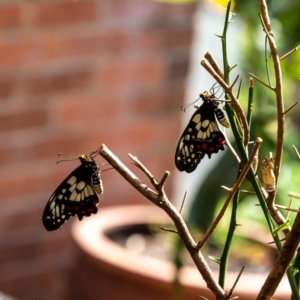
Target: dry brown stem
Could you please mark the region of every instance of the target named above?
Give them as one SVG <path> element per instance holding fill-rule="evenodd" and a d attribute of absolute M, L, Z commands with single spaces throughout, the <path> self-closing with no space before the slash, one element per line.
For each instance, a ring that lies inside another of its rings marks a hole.
<path fill-rule="evenodd" d="M 267 37 L 274 66 L 275 82 L 275 87 L 271 89 L 273 89 L 275 93 L 276 100 L 277 106 L 277 131 L 276 148 L 274 162 L 274 172 L 276 180 L 276 186 L 278 186 L 278 180 L 281 168 L 282 155 L 283 151 L 284 131 L 284 125 L 285 121 L 284 108 L 283 95 L 282 76 L 281 72 L 280 59 L 278 53 L 276 44 L 273 35 L 270 20 L 268 13 L 266 1 L 264 0 L 259 0 L 260 9 L 261 11 L 260 18 L 262 25 Z M 274 204 L 276 194 L 276 190 L 270 193 L 266 201 L 271 215 L 278 225 L 284 225 L 285 219 L 278 210 Z M 289 233 L 286 230 L 285 233 Z"/>
<path fill-rule="evenodd" d="M 202 254 L 196 248 L 196 244 L 191 235 L 184 220 L 181 215 L 172 204 L 169 200 L 164 191 L 164 184 L 170 172 L 166 172 L 159 184 L 151 173 L 137 158 L 131 155 L 130 156 L 134 161 L 136 166 L 144 172 L 154 187 L 156 191 L 150 188 L 144 183 L 121 162 L 104 144 L 99 148 L 99 153 L 121 176 L 145 197 L 157 206 L 165 211 L 173 221 L 178 233 L 196 266 L 206 283 L 208 288 L 214 293 L 216 299 L 223 300 L 228 299 L 226 293 L 220 286 L 213 275 L 206 262 Z M 172 232 L 176 232 L 174 229 Z"/>
<path fill-rule="evenodd" d="M 272 298 L 288 267 L 299 245 L 300 239 L 300 214 L 298 213 L 293 225 L 292 229 L 290 233 L 287 237 L 286 241 L 270 273 L 262 287 L 257 299 L 258 300 L 272 299 Z"/>
<path fill-rule="evenodd" d="M 223 216 L 226 210 L 234 195 L 240 186 L 245 177 L 250 169 L 255 155 L 262 142 L 262 138 L 257 138 L 252 150 L 251 154 L 247 163 L 243 168 L 238 178 L 231 189 L 229 191 L 227 198 L 224 203 L 221 210 L 212 224 L 202 239 L 197 245 L 196 250 L 200 250 L 205 243 L 209 238 L 213 232 Z"/>

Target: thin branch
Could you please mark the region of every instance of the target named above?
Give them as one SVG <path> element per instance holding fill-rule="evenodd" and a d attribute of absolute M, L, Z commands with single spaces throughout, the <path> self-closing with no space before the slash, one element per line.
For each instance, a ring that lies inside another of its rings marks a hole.
<path fill-rule="evenodd" d="M 230 90 L 232 90 L 237 81 L 239 77 L 239 75 L 237 75 L 235 79 L 231 85 L 229 87 Z M 238 94 L 237 98 L 238 100 L 239 96 L 239 91 L 238 89 L 238 93 L 237 96 Z"/>
<path fill-rule="evenodd" d="M 244 270 L 246 265 L 244 264 L 239 273 L 233 285 L 228 294 L 229 298 L 230 298 L 240 278 Z"/>
<path fill-rule="evenodd" d="M 295 107 L 298 103 L 299 102 L 295 102 L 293 105 L 284 112 L 282 113 L 285 114 L 289 112 L 289 111 Z"/>
<path fill-rule="evenodd" d="M 179 213 L 182 214 L 186 199 L 187 195 L 187 191 L 185 191 L 184 197 L 180 208 Z"/>
<path fill-rule="evenodd" d="M 265 86 L 273 91 L 274 91 L 274 88 L 268 84 L 264 82 L 255 75 L 253 73 L 249 73 L 250 77 L 251 76 L 259 82 Z"/>
<path fill-rule="evenodd" d="M 295 146 L 293 145 L 294 150 L 299 160 L 300 160 L 300 154 Z"/>
<path fill-rule="evenodd" d="M 221 189 L 222 188 L 227 191 L 231 191 L 231 188 L 227 187 L 228 186 L 221 185 Z"/>
<path fill-rule="evenodd" d="M 241 79 L 238 89 L 237 95 L 237 99 L 239 99 L 241 89 L 242 83 L 242 79 Z"/>
<path fill-rule="evenodd" d="M 276 149 L 274 163 L 274 171 L 277 183 L 280 172 L 282 157 L 283 149 L 284 127 L 285 120 L 284 115 L 283 89 L 282 82 L 282 77 L 280 64 L 280 60 L 275 42 L 272 31 L 270 19 L 268 13 L 267 5 L 265 0 L 259 0 L 259 3 L 261 12 L 260 16 L 261 22 L 268 39 L 271 54 L 274 65 L 275 85 L 274 91 L 276 95 L 277 109 L 277 134 Z M 270 193 L 267 202 L 269 203 L 274 201 L 276 194 L 276 190 L 274 193 Z M 281 222 L 282 220 L 276 219 L 276 222 Z"/>
<path fill-rule="evenodd" d="M 207 60 L 218 75 L 222 78 L 224 78 L 224 75 L 219 66 L 217 62 L 214 58 L 209 51 L 207 52 L 206 52 L 204 56 Z"/>
<path fill-rule="evenodd" d="M 240 158 L 232 146 L 229 140 L 226 135 L 225 133 L 224 136 L 225 140 L 224 144 L 226 144 L 226 145 L 229 149 L 230 151 L 233 155 L 239 164 L 241 161 L 241 159 Z"/>
<path fill-rule="evenodd" d="M 288 56 L 294 52 L 299 50 L 300 46 L 298 46 L 296 47 L 281 57 L 280 60 L 282 60 L 286 58 Z"/>
<path fill-rule="evenodd" d="M 299 209 L 295 209 L 290 207 L 283 206 L 281 205 L 275 204 L 275 206 L 281 209 L 283 209 L 287 211 L 295 212 L 300 213 L 300 210 Z"/>
<path fill-rule="evenodd" d="M 155 188 L 157 190 L 159 190 L 159 185 L 150 171 L 139 161 L 137 157 L 134 156 L 129 153 L 128 155 L 133 161 L 135 166 L 142 170 L 149 179 L 152 184 Z"/>
<path fill-rule="evenodd" d="M 269 274 L 258 295 L 256 299 L 259 300 L 272 299 L 273 296 L 287 269 L 299 245 L 300 239 L 300 214 L 298 213 L 293 225 L 292 229 L 289 235 L 287 236 L 286 241 L 272 269 Z"/>
<path fill-rule="evenodd" d="M 222 208 L 214 221 L 208 230 L 205 234 L 201 241 L 199 241 L 196 247 L 197 251 L 199 251 L 212 234 L 219 222 L 223 216 L 226 210 L 234 195 L 240 186 L 245 177 L 250 169 L 256 152 L 260 146 L 262 142 L 262 138 L 257 138 L 252 150 L 251 154 L 247 163 L 243 168 L 238 178 L 229 192 L 226 200 L 224 203 Z"/>
<path fill-rule="evenodd" d="M 298 199 L 300 199 L 300 194 L 292 192 L 288 192 L 288 196 Z"/>
<path fill-rule="evenodd" d="M 145 197 L 157 206 L 165 211 L 173 221 L 178 233 L 195 264 L 200 273 L 207 284 L 208 288 L 212 291 L 217 299 L 226 299 L 227 296 L 224 290 L 220 287 L 201 253 L 195 251 L 196 245 L 181 215 L 171 203 L 164 192 L 156 192 L 151 189 L 144 183 L 121 162 L 104 144 L 99 148 L 99 153 L 121 176 Z"/>
<path fill-rule="evenodd" d="M 160 227 L 160 229 L 165 231 L 178 234 L 178 231 L 175 230 L 162 227 Z"/>

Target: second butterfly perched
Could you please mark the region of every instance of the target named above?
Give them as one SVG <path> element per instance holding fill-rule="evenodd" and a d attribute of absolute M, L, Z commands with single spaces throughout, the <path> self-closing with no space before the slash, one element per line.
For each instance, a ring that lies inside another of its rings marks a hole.
<path fill-rule="evenodd" d="M 225 117 L 224 113 L 218 106 L 219 102 L 215 100 L 216 98 L 212 93 L 206 92 L 202 92 L 199 97 L 203 100 L 203 103 L 192 116 L 177 145 L 175 156 L 175 162 L 176 166 L 179 171 L 185 171 L 189 173 L 193 172 L 206 153 L 210 159 L 212 154 L 224 149 L 223 145 L 225 138 L 223 134 L 219 129 L 215 116 L 216 116 L 221 124 L 225 127 L 230 127 L 229 123 Z"/>
<path fill-rule="evenodd" d="M 97 213 L 99 200 L 97 194 L 103 194 L 103 187 L 98 167 L 93 157 L 97 152 L 97 150 L 87 155 L 80 155 L 78 158 L 81 163 L 57 188 L 51 196 L 46 205 L 42 218 L 45 228 L 49 231 L 55 230 L 59 228 L 72 216 L 77 215 L 80 221 L 85 216 L 89 216 Z"/>

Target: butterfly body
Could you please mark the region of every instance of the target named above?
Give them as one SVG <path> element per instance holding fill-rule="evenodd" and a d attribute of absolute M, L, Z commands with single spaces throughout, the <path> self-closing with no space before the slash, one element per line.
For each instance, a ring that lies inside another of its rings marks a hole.
<path fill-rule="evenodd" d="M 103 193 L 103 189 L 102 182 L 100 177 L 99 168 L 91 155 L 82 155 L 78 157 L 81 163 L 57 188 L 51 196 L 46 205 L 42 218 L 45 228 L 49 231 L 55 230 L 59 228 L 72 216 L 77 215 L 80 221 L 85 216 L 97 213 L 98 209 L 97 206 L 99 202 L 98 195 Z"/>
<path fill-rule="evenodd" d="M 218 106 L 218 102 L 211 99 L 215 99 L 214 95 L 207 92 L 199 94 L 203 101 L 203 104 L 195 111 L 181 137 L 177 146 L 175 156 L 175 162 L 176 166 L 179 171 L 193 172 L 206 153 L 210 159 L 212 154 L 224 149 L 223 145 L 225 138 L 223 134 L 219 129 L 216 119 L 217 117 L 222 126 L 229 127 L 229 123 L 225 117 L 223 112 Z"/>

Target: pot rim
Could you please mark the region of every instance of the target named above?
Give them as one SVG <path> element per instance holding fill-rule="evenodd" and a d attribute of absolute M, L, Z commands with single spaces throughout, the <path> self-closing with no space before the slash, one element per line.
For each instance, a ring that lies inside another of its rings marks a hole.
<path fill-rule="evenodd" d="M 171 262 L 161 260 L 157 258 L 131 252 L 127 250 L 110 239 L 106 236 L 105 232 L 129 225 L 153 223 L 159 224 L 170 223 L 170 219 L 165 212 L 153 205 L 125 205 L 101 208 L 97 215 L 90 218 L 85 218 L 80 222 L 77 220 L 72 224 L 71 231 L 72 236 L 78 246 L 93 259 L 100 261 L 115 268 L 118 272 L 123 271 L 131 272 L 138 276 L 147 276 L 154 280 L 162 281 L 169 284 L 173 282 L 175 272 L 175 268 Z M 266 274 L 255 274 L 243 273 L 233 292 L 237 295 L 245 294 L 245 289 L 250 289 L 256 296 L 266 278 Z M 184 266 L 180 272 L 180 282 L 184 285 L 199 289 L 206 288 L 206 284 L 197 270 L 188 266 Z M 285 298 L 291 295 L 288 281 L 285 275 L 275 294 L 275 298 Z M 228 272 L 226 276 L 226 290 L 230 289 L 235 281 L 237 276 L 237 272 Z M 216 278 L 217 274 L 213 272 Z"/>

